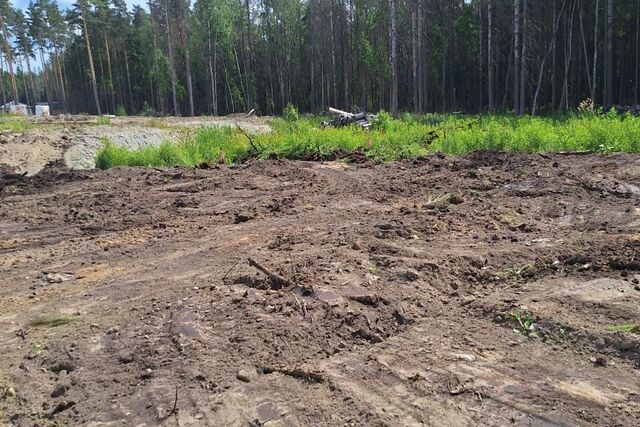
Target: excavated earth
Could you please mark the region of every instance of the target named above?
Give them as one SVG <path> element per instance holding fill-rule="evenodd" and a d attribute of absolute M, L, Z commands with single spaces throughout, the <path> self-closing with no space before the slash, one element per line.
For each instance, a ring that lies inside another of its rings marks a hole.
<path fill-rule="evenodd" d="M 0 177 L 0 424 L 23 426 L 42 425 L 132 426 L 179 425 L 283 426 L 324 425 L 640 426 L 640 155 L 555 154 L 545 155 L 478 153 L 462 157 L 431 156 L 413 161 L 386 164 L 268 160 L 231 167 L 212 166 L 190 169 L 117 168 L 106 171 L 75 171 L 51 164 L 33 177 L 7 172 Z"/>

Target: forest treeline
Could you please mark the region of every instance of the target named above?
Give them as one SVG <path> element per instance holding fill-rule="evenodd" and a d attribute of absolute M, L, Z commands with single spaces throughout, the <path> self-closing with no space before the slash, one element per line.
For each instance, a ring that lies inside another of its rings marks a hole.
<path fill-rule="evenodd" d="M 33 105 L 37 102 L 55 103 L 67 112 L 188 115 L 244 112 L 254 109 L 261 114 L 279 114 L 289 102 L 305 112 L 319 112 L 330 106 L 341 108 L 357 106 L 372 111 L 451 112 L 512 111 L 516 114 L 552 113 L 574 108 L 589 98 L 598 106 L 638 104 L 640 0 L 194 0 L 149 0 L 146 8 L 135 6 L 130 11 L 123 0 L 78 0 L 69 10 L 62 10 L 54 0 L 33 0 L 25 10 L 14 9 L 7 0 L 0 0 L 1 83 L 2 103 L 17 100 Z"/>

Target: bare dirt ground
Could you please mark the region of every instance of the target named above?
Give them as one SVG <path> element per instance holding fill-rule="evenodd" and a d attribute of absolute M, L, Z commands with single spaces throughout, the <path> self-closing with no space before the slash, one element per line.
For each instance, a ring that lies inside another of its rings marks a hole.
<path fill-rule="evenodd" d="M 154 170 L 121 168 L 104 171 L 74 171 L 51 167 L 32 177 L 4 174 L 0 180 L 0 420 L 10 425 L 168 426 L 209 425 L 260 426 L 342 425 L 640 426 L 640 335 L 615 329 L 640 322 L 640 157 L 636 155 L 534 155 L 479 153 L 464 157 L 432 156 L 414 161 L 381 165 L 279 161 L 272 160 L 228 168 Z"/>
<path fill-rule="evenodd" d="M 109 125 L 98 125 L 98 118 L 94 116 L 69 116 L 29 117 L 29 121 L 34 128 L 20 133 L 0 132 L 0 166 L 10 167 L 17 173 L 36 174 L 50 162 L 62 162 L 70 169 L 93 169 L 95 165 L 95 157 L 100 149 L 105 138 L 115 145 L 135 149 L 153 145 L 159 145 L 165 142 L 178 142 L 184 137 L 185 133 L 201 127 L 222 126 L 239 126 L 247 132 L 255 133 L 271 131 L 268 123 L 269 117 L 248 117 L 244 114 L 217 117 L 168 117 L 158 118 L 136 117 L 114 117 L 109 119 Z"/>

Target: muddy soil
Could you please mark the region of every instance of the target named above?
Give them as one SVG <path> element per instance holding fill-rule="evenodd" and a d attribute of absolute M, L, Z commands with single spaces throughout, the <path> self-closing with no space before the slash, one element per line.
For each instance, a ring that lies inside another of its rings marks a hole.
<path fill-rule="evenodd" d="M 380 165 L 281 161 L 256 162 L 232 168 L 172 169 L 118 168 L 106 171 L 73 171 L 48 167 L 32 178 L 6 174 L 0 178 L 0 421 L 10 425 L 195 425 L 272 426 L 329 425 L 640 426 L 640 337 L 631 325 L 640 323 L 640 157 L 636 155 L 535 155 L 480 153 L 464 157 L 431 156 L 413 161 Z"/>

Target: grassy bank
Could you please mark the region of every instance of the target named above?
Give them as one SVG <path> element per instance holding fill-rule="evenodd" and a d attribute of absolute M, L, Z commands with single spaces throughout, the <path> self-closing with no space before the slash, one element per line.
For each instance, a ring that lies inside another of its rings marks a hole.
<path fill-rule="evenodd" d="M 311 117 L 290 120 L 276 119 L 272 122 L 273 132 L 248 137 L 237 129 L 208 127 L 200 129 L 177 144 L 166 143 L 156 147 L 149 147 L 134 151 L 117 147 L 107 141 L 96 159 L 96 167 L 104 169 L 120 165 L 156 167 L 199 164 L 205 162 L 240 162 L 250 158 L 331 159 L 356 150 L 376 161 L 400 160 L 438 152 L 449 154 L 461 154 L 481 150 L 539 152 L 576 151 L 617 152 L 640 152 L 640 117 L 620 116 L 614 113 L 574 115 L 557 118 L 496 116 L 427 115 L 417 116 L 406 115 L 399 119 L 392 119 L 385 113 L 381 113 L 369 132 L 354 126 L 343 128 L 321 128 L 321 118 Z"/>
<path fill-rule="evenodd" d="M 0 132 L 9 132 L 11 133 L 22 132 L 33 129 L 35 126 L 27 120 L 26 116 L 20 115 L 14 115 L 10 114 L 0 113 Z"/>

